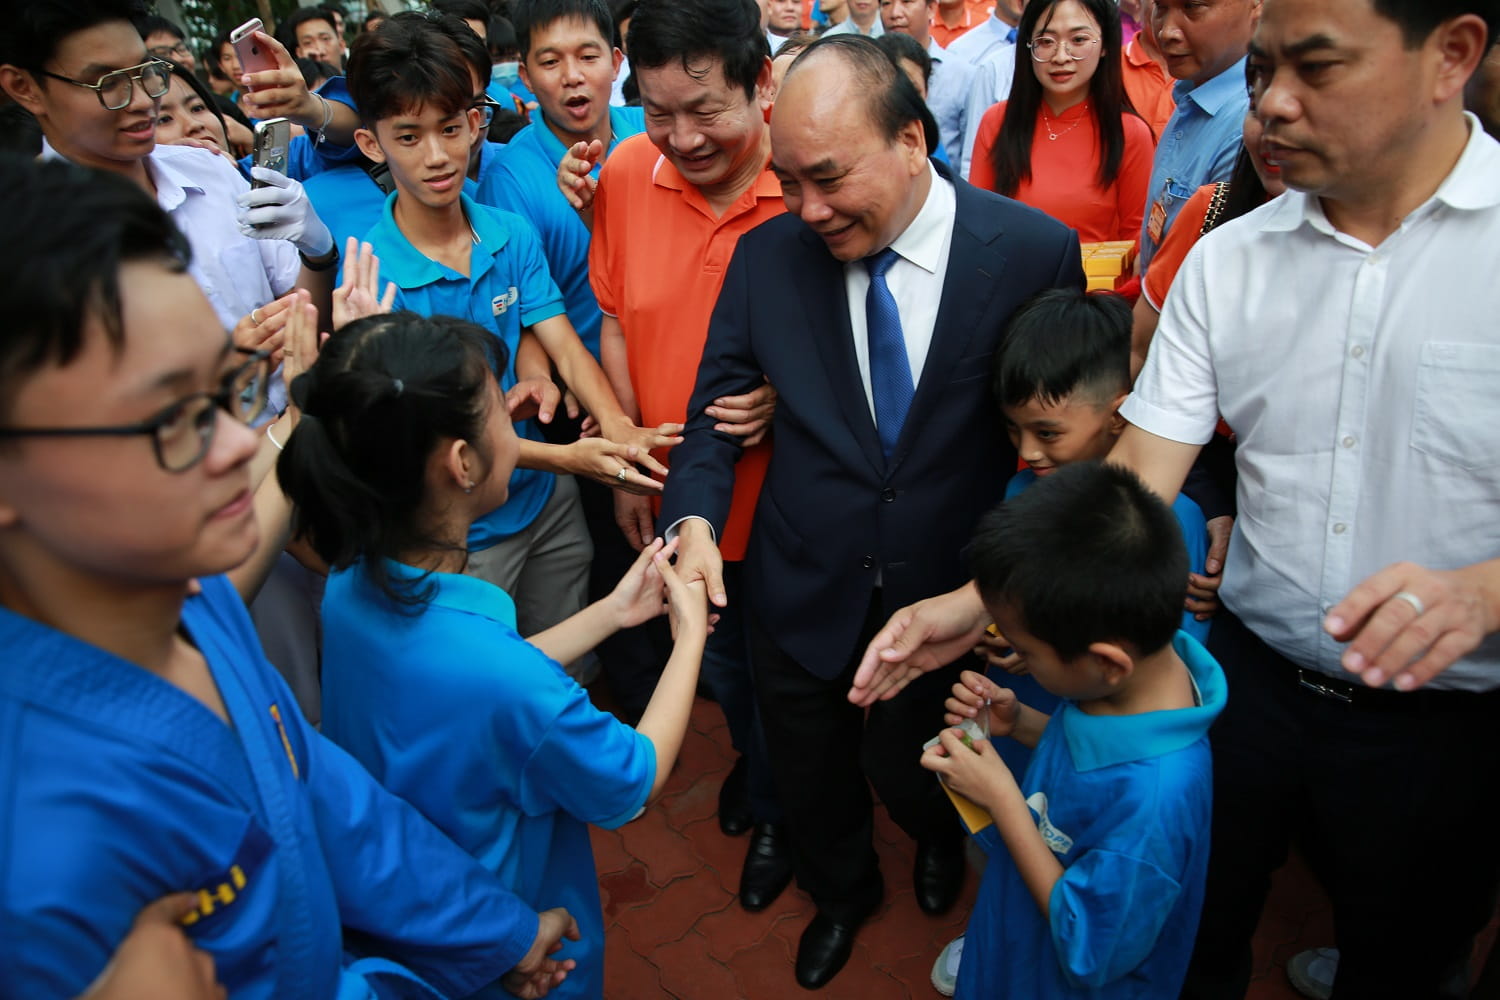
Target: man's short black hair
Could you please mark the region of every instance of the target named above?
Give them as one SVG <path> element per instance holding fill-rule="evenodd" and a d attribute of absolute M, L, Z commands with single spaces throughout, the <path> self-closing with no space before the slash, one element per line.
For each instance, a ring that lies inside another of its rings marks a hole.
<path fill-rule="evenodd" d="M 1130 389 L 1131 308 L 1121 296 L 1106 292 L 1088 293 L 1076 288 L 1055 288 L 1038 293 L 1014 312 L 996 355 L 993 388 L 997 402 L 1003 407 L 1024 405 L 1034 399 L 1047 404 L 1059 403 L 1075 394 L 1096 405 L 1106 404 Z"/>
<path fill-rule="evenodd" d="M 1493 0 L 1372 0 L 1377 13 L 1398 25 L 1409 48 L 1420 47 L 1438 26 L 1448 21 L 1467 14 L 1476 14 L 1486 20 L 1490 42 L 1495 40 L 1497 27 L 1500 27 L 1500 6 Z"/>
<path fill-rule="evenodd" d="M 428 15 L 428 20 L 453 39 L 478 82 L 481 90 L 487 87 L 491 79 L 492 63 L 488 46 L 485 39 L 480 37 L 466 21 L 460 17 L 433 12 Z"/>
<path fill-rule="evenodd" d="M 186 35 L 182 28 L 167 18 L 154 14 L 149 14 L 135 20 L 135 25 L 143 40 L 154 33 L 163 32 L 171 35 L 179 41 L 185 41 Z"/>
<path fill-rule="evenodd" d="M 438 22 L 444 15 L 429 16 L 415 12 L 402 12 L 385 19 L 374 31 L 361 34 L 353 46 L 347 70 L 347 85 L 365 126 L 372 129 L 375 123 L 423 106 L 433 106 L 446 116 L 455 114 L 471 105 L 474 95 L 470 61 L 456 39 L 458 33 L 445 30 Z M 456 24 L 483 46 L 468 26 L 457 20 Z"/>
<path fill-rule="evenodd" d="M 298 47 L 297 34 L 301 26 L 312 21 L 322 21 L 328 25 L 331 32 L 338 36 L 337 26 L 330 12 L 320 7 L 304 7 L 296 10 L 280 23 L 276 32 L 277 40 L 294 55 Z"/>
<path fill-rule="evenodd" d="M 702 74 L 704 59 L 719 62 L 723 76 L 729 86 L 738 86 L 753 100 L 763 63 L 771 55 L 756 0 L 639 0 L 630 24 L 627 46 L 633 70 L 659 68 L 675 62 L 691 75 Z"/>
<path fill-rule="evenodd" d="M 931 56 L 916 39 L 904 32 L 892 31 L 885 33 L 873 41 L 900 67 L 900 60 L 905 59 L 914 63 L 919 69 L 925 83 L 930 81 L 932 66 Z"/>
<path fill-rule="evenodd" d="M 512 20 L 516 33 L 519 51 L 523 60 L 530 54 L 532 34 L 565 18 L 575 18 L 594 25 L 608 48 L 614 45 L 614 21 L 607 4 L 602 0 L 516 0 L 512 5 Z"/>
<path fill-rule="evenodd" d="M 508 18 L 501 16 L 492 16 L 489 21 L 486 42 L 492 63 L 504 61 L 501 57 L 506 56 L 518 57 L 520 55 L 519 44 L 514 26 Z"/>
<path fill-rule="evenodd" d="M 9 64 L 36 74 L 52 60 L 63 40 L 81 31 L 114 21 L 123 21 L 133 25 L 147 14 L 142 0 L 25 0 L 25 2 L 4 4 L 5 20 L 0 32 L 0 64 Z M 38 80 L 44 86 L 46 80 Z"/>
<path fill-rule="evenodd" d="M 932 153 L 941 141 L 935 118 L 913 83 L 894 61 L 873 39 L 857 34 L 823 36 L 798 55 L 789 68 L 782 85 L 809 60 L 831 57 L 840 59 L 849 69 L 857 93 L 864 95 L 871 120 L 888 143 L 893 143 L 908 124 L 915 121 L 922 124 L 928 154 Z"/>
<path fill-rule="evenodd" d="M 1026 631 L 1054 648 L 1064 662 L 1078 658 L 1095 642 L 1127 643 L 1137 655 L 1149 655 L 1169 644 L 1180 624 L 1189 568 L 1188 557 L 1178 521 L 1167 505 L 1129 470 L 1103 463 L 1085 462 L 1065 465 L 984 516 L 968 549 L 969 564 L 985 603 L 1011 607 Z"/>
<path fill-rule="evenodd" d="M 91 314 L 102 323 L 109 341 L 118 348 L 123 342 L 119 278 L 122 263 L 157 258 L 174 271 L 185 271 L 190 257 L 189 245 L 155 201 L 134 184 L 114 174 L 92 171 L 61 161 L 39 162 L 8 154 L 0 157 L 0 216 L 28 238 L 0 241 L 0 266 L 7 278 L 0 286 L 0 309 L 8 320 L 0 338 L 0 421 L 4 421 L 18 381 L 45 366 L 70 364 L 82 349 L 85 321 Z"/>

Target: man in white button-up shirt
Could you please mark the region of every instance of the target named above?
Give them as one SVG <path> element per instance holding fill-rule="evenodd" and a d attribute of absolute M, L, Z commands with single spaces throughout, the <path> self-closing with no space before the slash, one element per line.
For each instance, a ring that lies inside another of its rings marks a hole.
<path fill-rule="evenodd" d="M 1237 434 L 1238 511 L 1221 594 L 1226 608 L 1208 641 L 1230 680 L 1229 707 L 1216 725 L 1213 855 L 1187 998 L 1243 997 L 1250 972 L 1250 944 L 1270 880 L 1295 838 L 1332 899 L 1340 954 L 1335 997 L 1463 997 L 1473 936 L 1490 916 L 1500 854 L 1493 846 L 1500 778 L 1500 636 L 1500 284 L 1493 279 L 1494 246 L 1500 245 L 1500 148 L 1462 108 L 1462 90 L 1486 49 L 1485 5 L 1469 0 L 1266 0 L 1250 58 L 1256 111 L 1266 130 L 1262 150 L 1293 191 L 1204 239 L 1188 257 L 1169 297 L 1144 369 L 1121 413 L 1131 422 L 1110 459 L 1132 467 L 1164 496 L 1173 496 L 1221 414 Z M 857 701 L 877 697 L 982 628 L 968 591 L 899 613 L 873 644 L 855 684 Z"/>

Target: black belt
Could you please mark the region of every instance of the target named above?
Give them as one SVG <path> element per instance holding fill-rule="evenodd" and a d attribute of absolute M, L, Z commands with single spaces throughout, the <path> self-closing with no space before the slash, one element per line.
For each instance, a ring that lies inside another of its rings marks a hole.
<path fill-rule="evenodd" d="M 1300 691 L 1310 696 L 1342 704 L 1354 709 L 1400 714 L 1418 715 L 1430 713 L 1476 711 L 1494 712 L 1500 709 L 1500 691 L 1477 692 L 1433 689 L 1424 689 L 1408 692 L 1387 688 L 1377 688 L 1337 678 L 1322 672 L 1300 667 L 1279 656 L 1273 656 L 1270 661 L 1275 664 L 1277 673 L 1296 685 Z"/>

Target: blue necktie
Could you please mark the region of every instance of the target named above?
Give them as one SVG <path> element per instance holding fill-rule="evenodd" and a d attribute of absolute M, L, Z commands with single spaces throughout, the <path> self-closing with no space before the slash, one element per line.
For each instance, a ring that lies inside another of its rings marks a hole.
<path fill-rule="evenodd" d="M 871 278 L 866 297 L 866 310 L 871 386 L 878 432 L 885 457 L 889 459 L 894 451 L 914 393 L 914 389 L 907 350 L 896 302 L 888 286 L 885 274 L 900 257 L 895 250 L 889 248 L 863 260 Z"/>
<path fill-rule="evenodd" d="M 1015 44 L 1018 38 L 1018 29 L 1013 27 L 1007 32 L 1006 39 L 1006 43 Z"/>

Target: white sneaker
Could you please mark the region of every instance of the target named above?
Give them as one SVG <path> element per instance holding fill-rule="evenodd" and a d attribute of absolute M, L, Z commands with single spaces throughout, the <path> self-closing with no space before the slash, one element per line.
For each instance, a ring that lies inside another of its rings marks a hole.
<path fill-rule="evenodd" d="M 931 973 L 931 983 L 938 993 L 945 997 L 953 997 L 956 987 L 956 981 L 964 944 L 964 936 L 960 935 L 946 945 L 936 960 Z"/>
<path fill-rule="evenodd" d="M 1339 962 L 1339 953 L 1337 949 L 1324 947 L 1307 950 L 1293 956 L 1286 964 L 1286 974 L 1291 984 L 1298 992 L 1312 1000 L 1326 1000 L 1330 997 Z"/>

